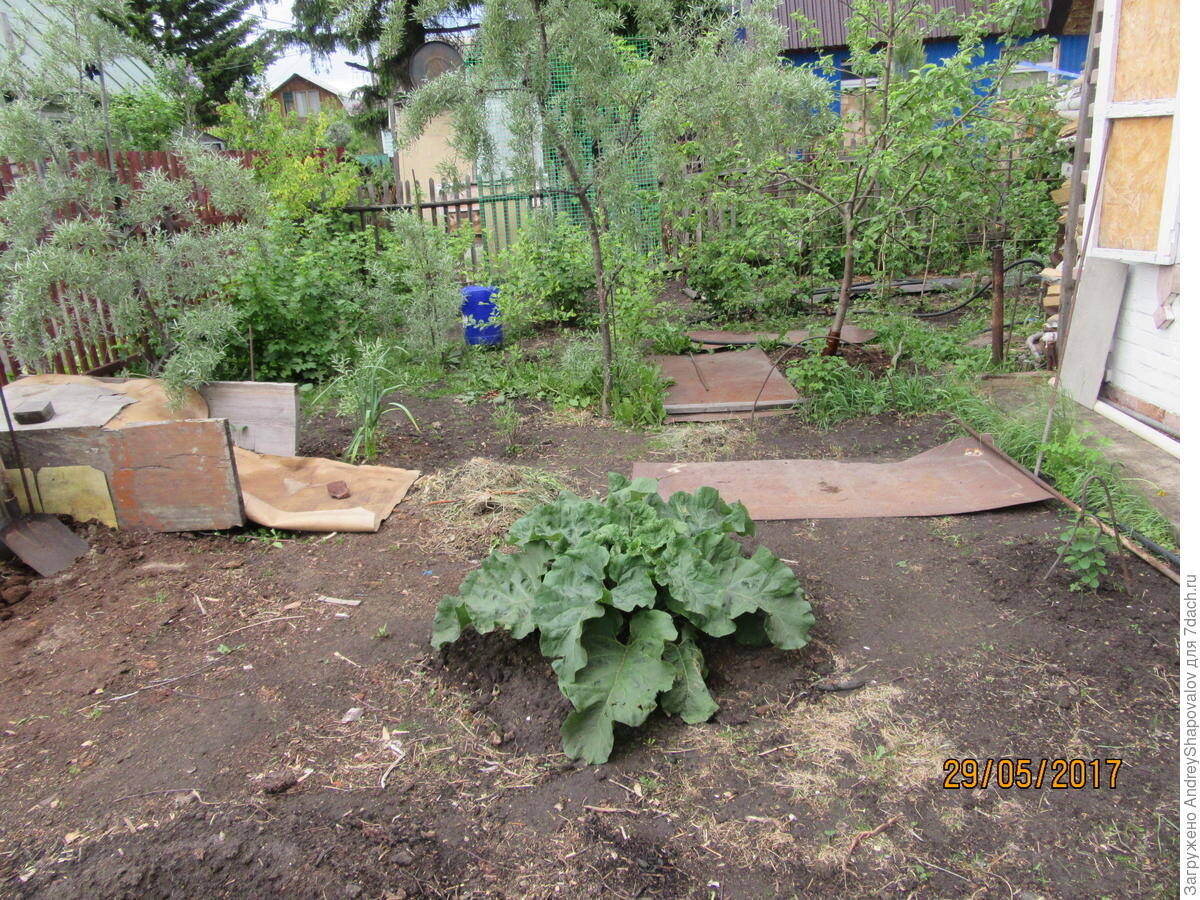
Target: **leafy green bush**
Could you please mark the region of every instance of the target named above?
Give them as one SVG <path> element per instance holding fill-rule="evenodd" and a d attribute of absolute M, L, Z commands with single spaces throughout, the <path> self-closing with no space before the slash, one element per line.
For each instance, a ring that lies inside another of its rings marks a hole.
<path fill-rule="evenodd" d="M 565 216 L 537 215 L 520 231 L 516 240 L 501 253 L 498 264 L 499 289 L 496 299 L 507 335 L 519 336 L 546 324 L 568 324 L 595 327 L 597 322 L 594 265 L 591 245 L 586 230 L 569 222 Z M 636 340 L 647 323 L 657 315 L 656 297 L 659 286 L 652 261 L 615 232 L 602 237 L 602 251 L 617 333 L 622 340 Z"/>
<path fill-rule="evenodd" d="M 1060 552 L 1063 562 L 1077 576 L 1070 586 L 1072 591 L 1081 591 L 1085 589 L 1096 591 L 1100 585 L 1100 577 L 1108 572 L 1106 553 L 1114 552 L 1118 549 L 1115 540 L 1102 532 L 1098 527 L 1077 525 L 1059 534 L 1061 545 Z"/>
<path fill-rule="evenodd" d="M 254 171 L 278 208 L 291 218 L 300 219 L 315 213 L 334 213 L 353 199 L 361 180 L 361 169 L 353 155 L 354 148 L 345 146 L 352 133 L 344 113 L 326 107 L 303 119 L 283 112 L 276 101 L 266 97 L 245 94 L 217 108 L 221 123 L 214 130 L 234 149 L 254 151 Z"/>
<path fill-rule="evenodd" d="M 580 227 L 571 225 L 562 217 L 538 215 L 521 229 L 516 240 L 500 254 L 498 264 L 500 288 L 496 297 L 506 332 L 516 337 L 541 325 L 573 321 L 591 310 L 589 304 L 595 283 L 592 255 L 586 232 Z"/>
<path fill-rule="evenodd" d="M 667 386 L 658 368 L 643 359 L 630 347 L 621 344 L 615 351 L 613 365 L 613 416 L 616 421 L 628 425 L 648 426 L 661 424 L 664 414 L 663 400 Z M 563 348 L 556 367 L 545 374 L 544 384 L 560 403 L 573 407 L 591 407 L 599 401 L 603 376 L 599 341 L 596 335 L 572 338 Z"/>
<path fill-rule="evenodd" d="M 360 333 L 367 320 L 372 283 L 367 268 L 376 257 L 369 233 L 341 231 L 328 216 L 315 215 L 302 222 L 278 219 L 262 241 L 247 248 L 236 261 L 224 286 L 231 304 L 243 314 L 242 333 L 235 348 L 238 352 L 224 374 L 233 379 L 249 375 L 249 343 L 246 326 L 251 329 L 256 377 L 265 380 L 315 382 L 324 380 L 332 371 L 336 357 L 344 355 L 351 339 Z"/>
<path fill-rule="evenodd" d="M 486 634 L 500 627 L 519 639 L 538 631 L 541 651 L 550 659 L 561 691 L 575 708 L 561 727 L 564 751 L 571 757 L 602 764 L 612 754 L 614 723 L 639 726 L 657 706 L 691 724 L 707 720 L 718 708 L 705 683 L 706 666 L 696 637 L 701 633 L 714 637 L 733 636 L 742 643 L 800 650 L 805 645 L 814 616 L 794 572 L 763 546 L 748 558 L 731 535 L 752 536 L 755 528 L 742 504 L 724 504 L 715 489 L 703 487 L 694 494 L 679 492 L 664 503 L 653 479 L 628 480 L 611 472 L 606 500 L 584 499 L 565 491 L 557 502 L 539 507 L 513 525 L 506 540 L 517 552 L 494 552 L 463 581 L 459 594 L 442 599 L 433 624 L 432 643 L 435 648 L 457 640 L 467 626 Z"/>
<path fill-rule="evenodd" d="M 183 101 L 153 84 L 146 84 L 136 89 L 116 94 L 111 98 L 109 106 L 114 145 L 122 149 L 141 151 L 154 151 L 165 150 L 174 134 L 184 125 L 185 115 Z"/>

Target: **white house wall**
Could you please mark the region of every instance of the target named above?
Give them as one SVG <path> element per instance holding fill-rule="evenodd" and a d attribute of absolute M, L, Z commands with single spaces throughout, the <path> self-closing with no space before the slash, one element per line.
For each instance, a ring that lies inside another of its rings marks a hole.
<path fill-rule="evenodd" d="M 1179 298 L 1170 306 L 1176 321 L 1161 330 L 1155 326 L 1154 315 L 1160 303 L 1159 285 L 1160 266 L 1142 263 L 1130 263 L 1130 272 L 1107 364 L 1106 381 L 1110 386 L 1175 415 L 1179 415 L 1180 379 L 1180 347 Z"/>

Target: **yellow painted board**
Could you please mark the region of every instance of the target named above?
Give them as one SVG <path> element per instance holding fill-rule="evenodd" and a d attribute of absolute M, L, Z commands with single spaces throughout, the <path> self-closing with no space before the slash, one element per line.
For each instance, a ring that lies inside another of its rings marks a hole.
<path fill-rule="evenodd" d="M 68 516 L 78 522 L 96 521 L 113 528 L 118 524 L 106 476 L 100 469 L 81 465 L 44 467 L 34 472 L 25 470 L 31 487 L 35 507 L 32 511 Z M 29 512 L 26 496 L 19 469 L 5 469 L 4 476 L 10 490 L 17 499 L 23 511 Z"/>

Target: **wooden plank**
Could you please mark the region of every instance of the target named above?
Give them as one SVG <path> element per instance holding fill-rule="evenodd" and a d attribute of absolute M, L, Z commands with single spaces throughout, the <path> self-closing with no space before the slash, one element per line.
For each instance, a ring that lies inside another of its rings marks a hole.
<path fill-rule="evenodd" d="M 244 513 L 227 421 L 223 419 L 204 419 L 139 424 L 108 432 L 111 463 L 111 487 L 121 527 L 140 527 L 158 531 L 181 531 L 223 529 L 243 524 Z"/>
<path fill-rule="evenodd" d="M 1063 352 L 1060 380 L 1062 389 L 1079 403 L 1089 408 L 1096 402 L 1103 379 L 1129 272 L 1129 266 L 1118 261 L 1092 257 L 1086 260 L 1075 298 L 1069 337 Z"/>
<path fill-rule="evenodd" d="M 210 382 L 199 389 L 208 406 L 210 417 L 228 419 L 233 440 L 238 447 L 265 454 L 295 457 L 298 440 L 299 408 L 297 385 L 292 383 L 246 382 Z"/>

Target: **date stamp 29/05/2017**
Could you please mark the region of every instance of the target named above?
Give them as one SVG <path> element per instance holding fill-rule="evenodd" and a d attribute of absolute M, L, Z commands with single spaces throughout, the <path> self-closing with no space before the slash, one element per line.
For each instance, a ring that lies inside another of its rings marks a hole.
<path fill-rule="evenodd" d="M 1123 761 L 1119 759 L 1047 758 L 948 758 L 943 763 L 943 788 L 973 790 L 991 787 L 1022 790 L 1048 788 L 1057 790 L 1086 789 L 1115 789 L 1119 770 Z"/>

